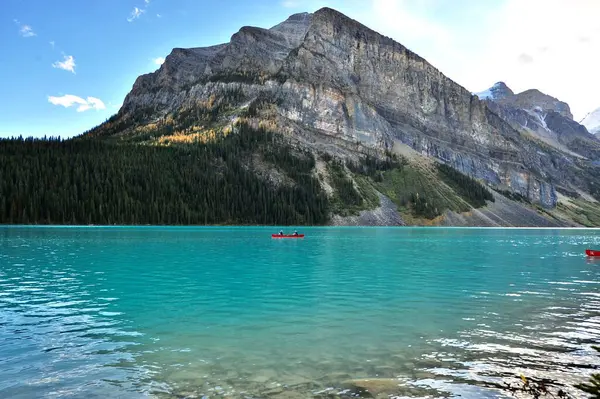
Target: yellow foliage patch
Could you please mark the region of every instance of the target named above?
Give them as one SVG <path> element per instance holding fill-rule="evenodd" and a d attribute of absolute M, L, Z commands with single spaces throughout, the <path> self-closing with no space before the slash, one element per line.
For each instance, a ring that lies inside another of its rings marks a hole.
<path fill-rule="evenodd" d="M 192 128 L 192 132 L 175 132 L 173 135 L 163 136 L 158 139 L 158 143 L 162 145 L 168 145 L 174 143 L 202 143 L 204 144 L 215 141 L 226 136 L 231 133 L 231 129 L 225 129 L 222 131 L 217 131 L 213 129 L 203 130 L 202 127 L 196 126 Z"/>

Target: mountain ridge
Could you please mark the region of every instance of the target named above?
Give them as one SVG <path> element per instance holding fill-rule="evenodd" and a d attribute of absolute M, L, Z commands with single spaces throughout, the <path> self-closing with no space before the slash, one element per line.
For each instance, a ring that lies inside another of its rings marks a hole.
<path fill-rule="evenodd" d="M 595 161 L 600 153 L 600 142 L 587 131 L 586 127 L 574 120 L 568 104 L 542 92 L 536 89 L 529 89 L 516 94 L 504 84 L 497 83 L 489 89 L 478 94 L 482 96 L 490 108 L 500 115 L 517 129 L 522 129 L 533 134 L 539 139 L 561 151 L 578 157 L 589 158 Z M 502 90 L 502 95 L 495 95 L 497 84 Z"/>
<path fill-rule="evenodd" d="M 557 208 L 558 192 L 590 192 L 588 165 L 559 146 L 548 146 L 512 120 L 492 101 L 481 99 L 447 77 L 423 58 L 399 43 L 330 8 L 323 8 L 312 14 L 304 13 L 296 14 L 269 29 L 244 27 L 233 35 L 229 43 L 191 50 L 174 49 L 158 71 L 139 77 L 118 113 L 106 123 L 88 132 L 87 137 L 120 137 L 125 140 L 149 143 L 163 143 L 198 139 L 213 131 L 235 132 L 237 123 L 244 120 L 255 126 L 266 126 L 277 131 L 296 146 L 318 154 L 323 152 L 353 161 L 370 153 L 380 157 L 402 144 L 421 155 L 446 164 L 499 190 L 507 190 L 549 209 Z M 573 122 L 568 105 L 536 90 L 529 90 L 519 97 L 518 104 L 540 98 L 546 111 L 558 114 L 556 125 Z"/>

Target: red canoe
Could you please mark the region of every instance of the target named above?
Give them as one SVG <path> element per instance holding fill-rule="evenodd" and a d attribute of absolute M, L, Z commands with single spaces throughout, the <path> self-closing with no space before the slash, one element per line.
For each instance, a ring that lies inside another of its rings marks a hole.
<path fill-rule="evenodd" d="M 587 250 L 585 252 L 587 256 L 592 257 L 600 257 L 600 251 L 596 250 L 585 249 Z"/>
<path fill-rule="evenodd" d="M 292 235 L 286 235 L 272 234 L 272 238 L 304 238 L 304 234 Z"/>

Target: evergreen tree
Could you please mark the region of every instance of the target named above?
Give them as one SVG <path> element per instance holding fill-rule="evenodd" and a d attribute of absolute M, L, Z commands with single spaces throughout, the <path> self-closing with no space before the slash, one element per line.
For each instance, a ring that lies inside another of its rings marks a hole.
<path fill-rule="evenodd" d="M 312 172 L 315 162 L 311 154 L 296 151 L 269 132 L 242 124 L 236 133 L 207 144 L 198 143 L 165 147 L 130 144 L 114 144 L 103 140 L 79 139 L 62 141 L 54 138 L 35 140 L 21 138 L 0 140 L 0 223 L 49 224 L 251 224 L 325 224 L 328 220 L 328 205 L 326 196 Z M 293 180 L 294 184 L 274 186 L 247 167 L 251 154 L 258 154 Z"/>

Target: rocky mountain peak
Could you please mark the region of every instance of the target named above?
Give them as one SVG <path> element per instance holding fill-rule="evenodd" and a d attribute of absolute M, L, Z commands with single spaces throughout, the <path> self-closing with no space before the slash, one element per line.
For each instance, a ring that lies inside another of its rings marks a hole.
<path fill-rule="evenodd" d="M 482 100 L 486 99 L 493 100 L 497 101 L 509 97 L 514 96 L 514 92 L 503 82 L 501 81 L 494 84 L 493 86 L 486 90 L 475 94 Z"/>
<path fill-rule="evenodd" d="M 505 98 L 503 102 L 516 106 L 523 109 L 534 110 L 538 108 L 544 111 L 554 111 L 571 120 L 574 119 L 568 104 L 559 100 L 536 89 L 530 89 L 517 94 L 514 96 Z"/>

